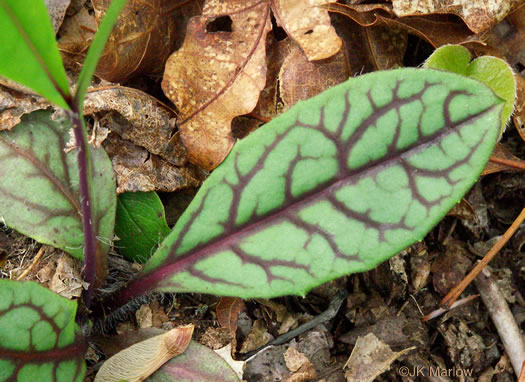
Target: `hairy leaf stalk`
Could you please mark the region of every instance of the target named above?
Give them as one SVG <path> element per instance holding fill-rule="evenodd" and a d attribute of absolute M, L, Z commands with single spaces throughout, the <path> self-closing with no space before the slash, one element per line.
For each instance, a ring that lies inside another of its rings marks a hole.
<path fill-rule="evenodd" d="M 84 280 L 90 284 L 84 295 L 85 304 L 89 307 L 92 301 L 94 288 L 101 285 L 97 285 L 102 282 L 104 278 L 104 272 L 105 266 L 102 258 L 98 258 L 96 231 L 95 225 L 93 221 L 92 202 L 89 181 L 92 177 L 92 169 L 90 163 L 90 154 L 87 142 L 87 134 L 82 115 L 75 110 L 68 115 L 72 123 L 76 146 L 78 151 L 79 186 L 81 198 L 82 221 L 84 237 Z"/>

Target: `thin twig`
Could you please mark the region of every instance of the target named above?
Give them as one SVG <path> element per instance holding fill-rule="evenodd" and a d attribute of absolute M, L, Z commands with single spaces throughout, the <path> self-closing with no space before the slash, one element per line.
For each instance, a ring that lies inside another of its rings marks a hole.
<path fill-rule="evenodd" d="M 346 289 L 342 289 L 331 301 L 328 308 L 323 312 L 311 320 L 284 334 L 276 338 L 260 348 L 245 354 L 240 357 L 240 360 L 246 361 L 247 360 L 256 354 L 272 346 L 281 345 L 302 334 L 312 329 L 318 325 L 331 319 L 337 314 L 341 306 L 347 295 Z"/>
<path fill-rule="evenodd" d="M 520 375 L 517 382 L 525 382 L 525 360 L 522 365 L 522 367 Z"/>
<path fill-rule="evenodd" d="M 480 293 L 482 299 L 492 319 L 505 348 L 505 351 L 510 359 L 516 376 L 519 376 L 522 366 L 525 361 L 525 342 L 518 326 L 502 294 L 497 285 L 492 278 L 489 270 L 485 268 L 474 282 Z"/>
<path fill-rule="evenodd" d="M 39 250 L 38 252 L 33 259 L 31 264 L 24 270 L 22 274 L 18 276 L 16 280 L 19 281 L 24 279 L 39 261 L 45 251 L 45 246 L 42 246 Z"/>
<path fill-rule="evenodd" d="M 499 158 L 495 156 L 491 156 L 490 159 L 491 162 L 499 164 L 518 169 L 525 170 L 525 162 L 522 162 L 514 160 L 509 159 Z"/>
<path fill-rule="evenodd" d="M 427 321 L 438 317 L 448 311 L 456 308 L 465 304 L 478 297 L 479 297 L 479 294 L 475 294 L 459 300 L 455 301 L 450 308 L 439 308 L 430 313 L 426 315 L 422 318 L 422 322 L 426 322 Z"/>
<path fill-rule="evenodd" d="M 452 305 L 466 288 L 478 275 L 482 270 L 495 256 L 513 235 L 518 229 L 525 218 L 525 207 L 512 224 L 498 241 L 484 257 L 464 279 L 445 296 L 441 302 L 441 306 L 444 308 L 450 308 Z"/>

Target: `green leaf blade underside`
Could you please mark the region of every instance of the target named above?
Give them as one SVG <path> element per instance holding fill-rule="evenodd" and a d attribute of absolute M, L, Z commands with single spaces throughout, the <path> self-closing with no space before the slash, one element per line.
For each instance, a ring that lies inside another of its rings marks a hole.
<path fill-rule="evenodd" d="M 20 83 L 34 90 L 62 108 L 70 109 L 64 97 L 69 97 L 69 86 L 63 63 L 56 44 L 55 35 L 43 0 L 0 0 L 0 24 L 2 28 L 2 34 L 0 42 L 0 75 Z"/>
<path fill-rule="evenodd" d="M 162 241 L 171 232 L 166 221 L 164 207 L 158 195 L 154 192 L 126 192 L 118 196 L 117 201 L 117 211 L 115 229 L 115 233 L 120 239 L 116 244 L 121 254 L 128 260 L 141 263 L 145 263 L 151 256 Z"/>
<path fill-rule="evenodd" d="M 37 111 L 23 117 L 22 122 L 11 130 L 0 132 L 0 217 L 3 223 L 38 241 L 64 250 L 79 259 L 83 259 L 83 240 L 77 158 L 77 153 L 75 149 L 65 152 L 66 144 L 70 138 L 70 125 L 68 121 L 54 121 L 50 119 L 51 111 Z M 103 149 L 91 149 L 91 158 L 94 164 L 92 185 L 95 192 L 93 199 L 96 231 L 100 242 L 100 248 L 105 254 L 109 249 L 109 242 L 113 236 L 113 232 L 116 206 L 115 181 L 111 162 Z"/>
<path fill-rule="evenodd" d="M 245 298 L 296 294 L 303 295 L 314 286 L 343 275 L 369 270 L 423 237 L 461 198 L 477 179 L 488 159 L 497 138 L 503 101 L 482 83 L 451 73 L 433 70 L 401 69 L 393 71 L 373 73 L 352 79 L 296 106 L 235 145 L 227 159 L 209 178 L 152 259 L 147 263 L 142 275 L 124 293 L 124 297 L 153 289 L 176 292 L 186 291 L 239 296 Z"/>
<path fill-rule="evenodd" d="M 79 382 L 83 381 L 86 368 L 84 358 L 87 348 L 78 326 L 75 322 L 75 318 L 77 306 L 76 302 L 63 298 L 34 282 L 21 282 L 9 280 L 0 280 L 0 381 Z"/>
<path fill-rule="evenodd" d="M 113 0 L 109 6 L 103 19 L 99 26 L 97 31 L 88 51 L 88 53 L 83 63 L 83 66 L 78 80 L 75 97 L 75 103 L 81 113 L 83 109 L 83 103 L 87 90 L 97 66 L 99 60 L 114 25 L 121 11 L 128 0 Z"/>

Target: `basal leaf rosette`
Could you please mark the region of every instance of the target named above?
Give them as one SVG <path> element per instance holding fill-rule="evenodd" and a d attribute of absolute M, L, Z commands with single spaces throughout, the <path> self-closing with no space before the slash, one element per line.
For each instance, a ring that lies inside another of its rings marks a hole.
<path fill-rule="evenodd" d="M 481 82 L 457 74 L 427 69 L 401 69 L 369 74 L 352 79 L 294 107 L 237 144 L 225 162 L 214 171 L 157 252 L 147 264 L 141 276 L 119 295 L 122 302 L 149 290 L 197 292 L 239 296 L 245 298 L 287 295 L 303 295 L 312 288 L 334 278 L 371 269 L 423 237 L 473 185 L 488 160 L 498 135 L 503 101 Z"/>
<path fill-rule="evenodd" d="M 82 382 L 85 372 L 84 356 L 86 349 L 86 345 L 75 322 L 75 317 L 77 306 L 76 302 L 68 300 L 33 282 L 17 282 L 9 280 L 0 280 L 0 381 L 37 382 Z"/>

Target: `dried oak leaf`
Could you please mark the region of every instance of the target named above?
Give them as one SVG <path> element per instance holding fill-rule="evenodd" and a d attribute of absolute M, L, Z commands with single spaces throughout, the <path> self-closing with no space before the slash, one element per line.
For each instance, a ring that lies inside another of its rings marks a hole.
<path fill-rule="evenodd" d="M 84 103 L 84 115 L 95 115 L 95 119 L 99 122 L 100 127 L 108 129 L 120 135 L 123 139 L 128 140 L 139 146 L 143 147 L 153 154 L 158 155 L 175 165 L 181 166 L 186 163 L 186 150 L 178 140 L 178 134 L 173 135 L 176 130 L 175 121 L 176 117 L 175 112 L 152 96 L 139 90 L 115 85 L 94 87 L 89 89 Z"/>
<path fill-rule="evenodd" d="M 485 31 L 497 24 L 507 16 L 515 6 L 522 2 L 522 0 L 504 0 L 496 1 L 474 0 L 463 0 L 454 2 L 438 0 L 421 0 L 417 1 L 405 0 L 393 0 L 393 11 L 398 17 L 439 13 L 439 14 L 448 13 L 454 14 L 462 18 L 470 29 L 477 34 Z"/>
<path fill-rule="evenodd" d="M 179 125 L 182 140 L 188 151 L 189 160 L 209 170 L 219 165 L 231 149 L 234 142 L 231 133 L 231 122 L 234 117 L 248 113 L 256 106 L 260 91 L 264 88 L 266 77 L 265 46 L 266 36 L 271 28 L 269 1 L 251 0 L 242 2 L 231 0 L 211 0 L 206 2 L 202 16 L 192 18 L 189 22 L 183 46 L 168 59 L 162 85 L 165 94 L 175 104 L 182 115 Z"/>
<path fill-rule="evenodd" d="M 170 192 L 185 188 L 198 186 L 202 181 L 202 176 L 197 168 L 193 167 L 179 167 L 171 164 L 154 154 L 150 154 L 147 150 L 128 141 L 122 139 L 117 135 L 111 133 L 104 142 L 104 148 L 112 160 L 113 166 L 117 179 L 117 193 L 143 191 L 141 192 L 154 191 L 161 191 Z"/>
<path fill-rule="evenodd" d="M 310 61 L 325 59 L 332 56 L 338 52 L 342 46 L 342 42 L 331 23 L 328 11 L 319 6 L 328 3 L 333 3 L 337 0 L 305 0 L 301 1 L 293 0 L 274 0 L 272 3 L 272 9 L 277 22 L 279 26 L 283 27 L 287 34 L 299 44 Z"/>

